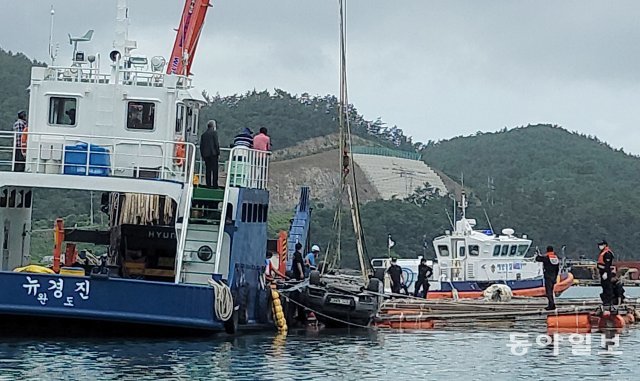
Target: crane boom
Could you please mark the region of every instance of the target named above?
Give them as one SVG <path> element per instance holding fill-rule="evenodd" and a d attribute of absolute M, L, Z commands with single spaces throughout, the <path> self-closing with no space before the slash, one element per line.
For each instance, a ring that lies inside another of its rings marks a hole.
<path fill-rule="evenodd" d="M 167 69 L 167 74 L 172 74 L 191 75 L 190 69 L 194 58 L 197 45 L 204 22 L 207 10 L 211 6 L 208 0 L 186 0 L 181 19 Z"/>

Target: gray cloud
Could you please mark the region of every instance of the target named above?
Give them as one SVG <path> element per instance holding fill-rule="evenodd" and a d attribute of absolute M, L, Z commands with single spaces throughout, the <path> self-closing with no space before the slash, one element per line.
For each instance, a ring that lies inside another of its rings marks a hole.
<path fill-rule="evenodd" d="M 537 122 L 561 124 L 568 129 L 597 135 L 615 145 L 640 154 L 640 113 L 635 105 L 639 97 L 640 29 L 637 25 L 640 2 L 623 0 L 612 3 L 592 0 L 538 1 L 485 1 L 461 0 L 444 2 L 420 0 L 387 1 L 377 0 L 350 0 L 348 4 L 349 26 L 349 71 L 350 99 L 367 118 L 382 117 L 388 124 L 396 124 L 418 140 L 437 139 Z M 193 69 L 199 85 L 211 92 L 225 94 L 240 93 L 249 89 L 280 88 L 296 93 L 338 93 L 338 42 L 337 5 L 335 0 L 216 0 L 208 16 Z M 61 43 L 60 62 L 64 62 L 71 52 L 65 33 L 81 34 L 91 27 L 97 32 L 89 48 L 107 54 L 111 45 L 115 15 L 115 1 L 82 0 L 20 1 L 1 0 L 3 12 L 0 18 L 0 46 L 43 60 L 47 57 L 49 3 L 56 7 L 56 39 Z M 130 0 L 131 37 L 138 40 L 140 53 L 169 55 L 182 7 L 182 1 Z"/>

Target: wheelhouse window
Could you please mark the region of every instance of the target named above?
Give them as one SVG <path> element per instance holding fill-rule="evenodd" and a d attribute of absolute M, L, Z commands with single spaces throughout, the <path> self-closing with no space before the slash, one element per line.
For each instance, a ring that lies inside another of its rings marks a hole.
<path fill-rule="evenodd" d="M 503 245 L 502 247 L 501 256 L 506 256 L 508 254 L 509 250 L 509 245 Z"/>
<path fill-rule="evenodd" d="M 501 245 L 497 245 L 494 247 L 493 256 L 499 256 L 500 254 L 501 249 Z"/>
<path fill-rule="evenodd" d="M 77 99 L 68 97 L 50 97 L 48 124 L 54 126 L 76 126 Z"/>
<path fill-rule="evenodd" d="M 517 252 L 517 247 L 516 245 L 512 245 L 510 249 L 510 251 L 509 255 L 511 256 L 515 256 Z"/>
<path fill-rule="evenodd" d="M 459 257 L 464 257 L 465 255 L 465 248 L 466 247 L 462 246 L 460 247 L 459 248 L 459 254 L 458 252 Z"/>
<path fill-rule="evenodd" d="M 477 245 L 469 245 L 468 247 L 470 257 L 471 256 L 479 256 L 479 246 Z"/>
<path fill-rule="evenodd" d="M 154 129 L 155 109 L 155 103 L 151 102 L 132 101 L 128 102 L 127 125 L 127 129 L 138 130 L 145 130 L 149 131 Z"/>
<path fill-rule="evenodd" d="M 528 245 L 519 245 L 518 247 L 518 251 L 517 255 L 519 256 L 523 256 L 527 253 L 528 249 Z"/>
<path fill-rule="evenodd" d="M 449 249 L 447 245 L 439 245 L 438 248 L 439 255 L 444 257 L 449 256 Z"/>

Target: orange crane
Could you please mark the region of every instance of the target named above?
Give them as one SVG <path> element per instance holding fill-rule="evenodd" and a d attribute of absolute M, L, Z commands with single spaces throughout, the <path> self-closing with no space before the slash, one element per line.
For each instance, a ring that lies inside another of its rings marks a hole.
<path fill-rule="evenodd" d="M 208 0 L 186 0 L 181 19 L 167 69 L 167 74 L 191 75 L 190 69 L 204 22 L 207 10 L 211 5 Z"/>

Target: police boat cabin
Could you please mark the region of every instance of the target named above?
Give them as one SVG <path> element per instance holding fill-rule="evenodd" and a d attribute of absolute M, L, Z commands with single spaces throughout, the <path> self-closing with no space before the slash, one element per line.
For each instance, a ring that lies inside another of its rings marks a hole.
<path fill-rule="evenodd" d="M 514 295 L 544 297 L 543 273 L 541 264 L 535 261 L 533 255 L 528 255 L 532 242 L 525 234 L 518 238 L 513 229 L 503 229 L 499 235 L 490 230 L 475 230 L 476 220 L 466 216 L 466 196 L 462 194 L 462 216 L 455 223 L 453 231 L 446 231 L 444 235 L 434 238 L 432 242 L 435 258 L 426 262 L 433 270 L 433 276 L 429 280 L 428 298 L 445 298 L 462 297 L 477 298 L 483 296 L 483 291 L 494 284 L 505 284 L 511 289 Z M 400 259 L 396 262 L 403 268 L 404 283 L 412 291 L 417 277 L 420 259 Z M 556 285 L 556 293 L 560 293 L 572 285 L 573 277 L 565 272 Z M 388 259 L 374 259 L 372 263 L 374 268 L 388 268 Z"/>
<path fill-rule="evenodd" d="M 188 71 L 208 7 L 208 1 L 186 0 L 173 52 L 179 64 L 167 67 L 165 57 L 134 55 L 137 44 L 128 38 L 128 10 L 125 0 L 118 0 L 116 37 L 113 50 L 103 55 L 85 53 L 81 46 L 92 38 L 92 31 L 81 37 L 69 37 L 73 47 L 72 62 L 66 66 L 32 67 L 27 130 L 0 133 L 3 153 L 0 170 L 0 214 L 2 255 L 0 278 L 0 316 L 25 316 L 46 321 L 51 318 L 124 323 L 213 331 L 224 329 L 232 333 L 238 326 L 267 324 L 267 306 L 262 277 L 267 240 L 267 218 L 269 195 L 267 188 L 269 153 L 241 147 L 221 150 L 222 187 L 215 189 L 196 183 L 201 170 L 196 148 L 200 110 L 206 103 Z M 108 215 L 108 223 L 97 229 L 65 228 L 63 220 L 50 221 L 54 229 L 53 267 L 31 266 L 32 206 L 44 208 L 34 196 L 52 190 L 88 190 L 102 195 L 102 210 Z M 83 243 L 98 245 L 95 255 L 76 249 Z"/>

